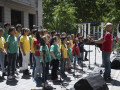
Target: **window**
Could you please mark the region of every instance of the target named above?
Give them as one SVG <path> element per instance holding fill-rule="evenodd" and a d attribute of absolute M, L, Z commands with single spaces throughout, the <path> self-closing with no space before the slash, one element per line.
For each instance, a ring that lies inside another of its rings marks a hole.
<path fill-rule="evenodd" d="M 11 10 L 11 25 L 15 25 L 14 26 L 17 24 L 22 24 L 22 12 L 21 11 Z"/>

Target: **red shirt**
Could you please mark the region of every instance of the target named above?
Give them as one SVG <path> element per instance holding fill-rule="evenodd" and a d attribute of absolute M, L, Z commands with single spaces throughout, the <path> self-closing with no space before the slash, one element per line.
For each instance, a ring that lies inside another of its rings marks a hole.
<path fill-rule="evenodd" d="M 112 47 L 113 41 L 112 34 L 109 32 L 105 34 L 103 39 L 106 41 L 102 44 L 101 50 L 107 52 L 112 52 Z"/>
<path fill-rule="evenodd" d="M 78 56 L 79 56 L 80 52 L 78 44 L 76 45 L 74 44 L 72 48 L 72 52 L 73 56 Z M 75 54 L 76 55 L 74 55 L 74 54 Z"/>
<path fill-rule="evenodd" d="M 38 50 L 40 49 L 40 41 L 36 39 L 34 41 L 34 46 L 36 46 Z M 40 51 L 36 51 L 35 52 L 35 56 L 40 56 Z"/>

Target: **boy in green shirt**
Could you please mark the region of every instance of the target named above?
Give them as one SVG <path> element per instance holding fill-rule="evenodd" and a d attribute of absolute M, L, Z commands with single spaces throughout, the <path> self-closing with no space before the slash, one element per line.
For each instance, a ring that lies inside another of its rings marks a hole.
<path fill-rule="evenodd" d="M 12 80 L 14 78 L 15 68 L 15 63 L 17 50 L 18 46 L 17 48 L 17 37 L 16 39 L 15 34 L 16 30 L 15 27 L 11 27 L 9 30 L 9 34 L 10 34 L 7 39 L 6 44 L 6 50 L 8 54 L 8 60 L 9 58 L 8 63 L 8 80 Z M 12 67 L 12 75 L 10 72 L 11 70 L 10 70 Z"/>
<path fill-rule="evenodd" d="M 58 68 L 59 66 L 59 62 L 61 58 L 61 55 L 59 45 L 57 45 L 58 40 L 56 36 L 54 36 L 51 40 L 51 49 L 50 47 L 51 58 L 52 62 L 51 60 L 52 69 L 51 74 L 51 79 L 54 81 L 58 78 L 57 73 Z"/>

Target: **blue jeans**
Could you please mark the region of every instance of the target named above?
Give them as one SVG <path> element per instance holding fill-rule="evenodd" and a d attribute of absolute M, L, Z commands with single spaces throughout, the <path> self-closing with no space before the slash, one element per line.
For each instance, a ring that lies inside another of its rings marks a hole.
<path fill-rule="evenodd" d="M 87 58 L 88 51 L 84 49 L 85 54 L 85 58 Z"/>
<path fill-rule="evenodd" d="M 77 61 L 79 65 L 80 62 L 78 60 L 78 58 L 81 56 L 74 56 L 74 68 L 76 67 L 76 63 Z"/>
<path fill-rule="evenodd" d="M 110 76 L 111 72 L 111 68 L 110 57 L 111 53 L 107 52 L 102 52 L 102 56 L 103 62 L 105 66 L 105 70 L 104 75 L 105 78 Z"/>
<path fill-rule="evenodd" d="M 42 76 L 43 82 L 45 80 L 46 81 L 48 76 L 49 68 L 49 62 L 46 63 L 46 68 L 43 64 L 42 62 L 42 67 L 43 71 Z"/>
<path fill-rule="evenodd" d="M 30 66 L 33 67 L 33 63 L 32 59 L 35 60 L 34 53 L 30 53 Z"/>
<path fill-rule="evenodd" d="M 36 66 L 34 73 L 34 78 L 37 78 L 37 73 L 39 73 L 39 77 L 41 77 L 42 69 L 42 65 L 40 61 L 41 57 L 39 56 L 35 56 Z"/>
<path fill-rule="evenodd" d="M 66 62 L 67 59 L 63 60 L 65 61 L 61 60 L 61 74 L 65 74 L 65 70 Z"/>
<path fill-rule="evenodd" d="M 33 71 L 32 74 L 34 78 L 34 74 L 36 66 L 36 60 L 34 60 L 33 63 Z"/>
<path fill-rule="evenodd" d="M 0 63 L 2 70 L 2 72 L 5 72 L 4 63 L 5 54 L 1 51 L 0 52 Z"/>

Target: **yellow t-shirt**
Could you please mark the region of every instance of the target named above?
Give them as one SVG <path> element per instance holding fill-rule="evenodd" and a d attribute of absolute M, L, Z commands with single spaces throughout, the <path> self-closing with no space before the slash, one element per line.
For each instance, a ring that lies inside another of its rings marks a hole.
<path fill-rule="evenodd" d="M 17 37 L 18 40 L 18 36 L 22 33 L 16 32 L 15 37 Z"/>
<path fill-rule="evenodd" d="M 63 57 L 61 58 L 68 58 L 67 49 L 67 45 L 65 44 L 64 46 L 63 44 L 61 45 L 62 53 Z"/>
<path fill-rule="evenodd" d="M 35 53 L 34 46 L 34 42 L 35 38 L 33 38 L 31 44 L 31 53 Z"/>
<path fill-rule="evenodd" d="M 61 40 L 58 40 L 60 41 L 56 44 L 58 44 L 60 49 L 61 49 Z"/>
<path fill-rule="evenodd" d="M 23 47 L 24 51 L 30 51 L 30 41 L 28 36 L 21 36 L 20 39 L 20 43 L 21 41 L 23 43 Z"/>
<path fill-rule="evenodd" d="M 71 50 L 73 46 L 73 40 L 70 40 L 71 44 L 71 48 L 70 46 Z"/>
<path fill-rule="evenodd" d="M 2 37 L 0 37 L 0 47 L 3 51 L 4 49 L 5 39 Z"/>

